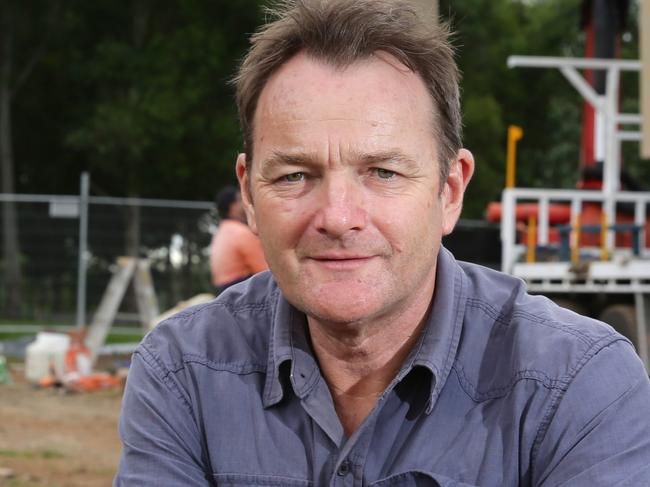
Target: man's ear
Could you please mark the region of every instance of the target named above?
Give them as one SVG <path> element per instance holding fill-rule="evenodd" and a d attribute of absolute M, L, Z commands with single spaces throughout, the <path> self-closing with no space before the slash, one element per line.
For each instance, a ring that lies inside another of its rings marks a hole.
<path fill-rule="evenodd" d="M 242 201 L 248 224 L 252 231 L 257 235 L 257 228 L 253 203 L 251 192 L 251 181 L 246 162 L 246 157 L 245 153 L 240 153 L 237 158 L 236 167 L 236 174 L 239 182 Z"/>
<path fill-rule="evenodd" d="M 474 172 L 474 159 L 472 153 L 465 149 L 461 149 L 458 153 L 455 159 L 451 162 L 447 179 L 444 184 L 441 199 L 443 215 L 442 216 L 442 229 L 443 235 L 448 235 L 453 229 L 461 213 L 464 194 L 467 186 Z"/>

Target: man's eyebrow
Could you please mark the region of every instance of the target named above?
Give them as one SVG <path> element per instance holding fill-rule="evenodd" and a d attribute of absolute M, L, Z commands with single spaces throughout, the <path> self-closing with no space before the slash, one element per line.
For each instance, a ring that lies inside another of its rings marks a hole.
<path fill-rule="evenodd" d="M 288 153 L 276 150 L 271 153 L 271 155 L 263 160 L 261 165 L 263 168 L 268 170 L 277 167 L 291 165 L 297 166 L 314 165 L 313 157 L 306 153 L 299 152 L 293 153 Z"/>
<path fill-rule="evenodd" d="M 389 164 L 406 167 L 418 167 L 417 162 L 398 150 L 388 150 L 369 153 L 357 153 L 350 155 L 355 164 L 366 166 L 376 164 Z M 266 170 L 270 170 L 277 167 L 290 166 L 313 166 L 318 165 L 317 157 L 305 152 L 286 152 L 275 150 L 270 156 L 263 160 L 261 166 Z"/>
<path fill-rule="evenodd" d="M 416 167 L 418 166 L 417 162 L 400 151 L 396 150 L 391 150 L 387 151 L 383 151 L 372 153 L 360 154 L 358 158 L 361 164 L 368 165 L 386 163 L 395 164 L 401 166 L 412 167 Z"/>

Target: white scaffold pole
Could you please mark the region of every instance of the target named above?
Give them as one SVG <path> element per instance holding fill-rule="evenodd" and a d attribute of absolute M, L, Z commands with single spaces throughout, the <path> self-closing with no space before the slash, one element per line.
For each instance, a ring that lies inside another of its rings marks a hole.
<path fill-rule="evenodd" d="M 81 173 L 79 204 L 79 234 L 78 257 L 78 268 L 77 301 L 76 325 L 78 329 L 82 328 L 86 326 L 86 287 L 87 265 L 87 248 L 88 226 L 88 211 L 89 189 L 89 176 L 88 172 Z"/>

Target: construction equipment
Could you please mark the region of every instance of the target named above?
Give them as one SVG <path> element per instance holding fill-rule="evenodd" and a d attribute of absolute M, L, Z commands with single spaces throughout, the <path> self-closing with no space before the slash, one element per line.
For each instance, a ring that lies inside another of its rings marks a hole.
<path fill-rule="evenodd" d="M 502 270 L 525 279 L 531 292 L 547 294 L 580 311 L 597 316 L 609 322 L 634 341 L 639 353 L 649 370 L 648 335 L 650 328 L 650 228 L 649 220 L 650 192 L 621 191 L 621 142 L 641 140 L 641 131 L 623 130 L 619 126 L 641 125 L 641 118 L 638 114 L 618 113 L 620 75 L 622 71 L 640 71 L 640 62 L 609 59 L 550 58 L 513 56 L 508 59 L 509 67 L 558 68 L 594 110 L 601 123 L 597 132 L 597 142 L 603 150 L 602 188 L 567 190 L 551 189 L 507 188 L 502 192 L 501 214 Z M 605 71 L 606 83 L 604 94 L 598 94 L 577 69 Z M 532 228 L 516 215 L 522 204 L 530 205 L 535 219 L 535 236 L 531 239 Z M 558 206 L 567 209 L 566 222 L 551 219 L 552 208 L 558 213 Z M 529 258 L 532 253 L 543 249 L 550 258 L 543 261 Z M 520 237 L 522 233 L 527 236 L 526 241 Z"/>
<path fill-rule="evenodd" d="M 642 118 L 639 113 L 620 113 L 620 81 L 622 73 L 640 73 L 640 61 L 618 59 L 619 43 L 618 39 L 627 11 L 628 1 L 583 1 L 583 24 L 587 39 L 586 58 L 510 56 L 507 66 L 514 68 L 558 69 L 584 100 L 581 160 L 581 177 L 574 190 L 546 188 L 516 188 L 512 175 L 499 203 L 488 208 L 488 219 L 501 222 L 501 267 L 503 271 L 524 279 L 531 292 L 547 295 L 566 307 L 609 323 L 633 341 L 646 367 L 650 371 L 649 341 L 650 329 L 650 191 L 640 191 L 628 182 L 629 188 L 624 187 L 625 175 L 621 158 L 621 143 L 642 140 Z M 511 162 L 508 173 L 515 172 Z"/>
<path fill-rule="evenodd" d="M 117 268 L 112 277 L 103 296 L 99 306 L 88 329 L 86 340 L 86 345 L 90 350 L 93 363 L 96 359 L 99 350 L 105 341 L 130 282 L 133 281 L 140 321 L 145 332 L 149 331 L 153 326 L 155 319 L 159 314 L 159 308 L 153 285 L 148 261 L 144 259 L 138 259 L 131 257 L 118 257 L 117 262 Z"/>

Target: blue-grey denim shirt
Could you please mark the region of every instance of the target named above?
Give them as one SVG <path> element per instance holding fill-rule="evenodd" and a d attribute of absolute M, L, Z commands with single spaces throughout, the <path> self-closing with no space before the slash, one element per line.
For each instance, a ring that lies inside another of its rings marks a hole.
<path fill-rule="evenodd" d="M 475 265 L 458 262 L 443 248 L 438 259 L 436 288 L 428 324 L 414 350 L 364 422 L 349 439 L 345 435 L 309 342 L 305 316 L 285 300 L 269 272 L 263 273 L 232 288 L 211 303 L 183 311 L 149 333 L 135 352 L 125 391 L 120 429 L 124 447 L 115 486 L 354 486 L 650 486 L 650 382 L 630 343 L 608 326 L 555 306 L 547 298 L 527 295 L 522 281 Z"/>

